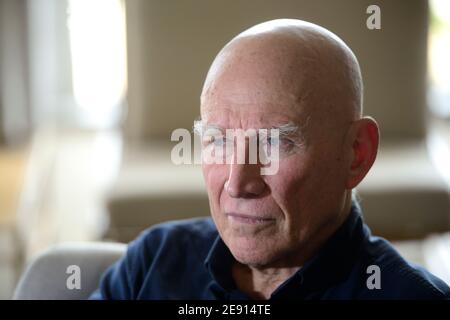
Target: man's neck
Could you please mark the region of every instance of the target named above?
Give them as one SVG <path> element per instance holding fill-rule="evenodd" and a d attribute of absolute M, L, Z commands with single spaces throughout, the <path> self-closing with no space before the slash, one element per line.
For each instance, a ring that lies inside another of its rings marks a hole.
<path fill-rule="evenodd" d="M 239 289 L 247 294 L 254 299 L 269 299 L 272 293 L 285 281 L 298 271 L 301 267 L 277 268 L 271 268 L 261 269 L 241 264 L 237 261 L 233 266 L 233 277 Z"/>

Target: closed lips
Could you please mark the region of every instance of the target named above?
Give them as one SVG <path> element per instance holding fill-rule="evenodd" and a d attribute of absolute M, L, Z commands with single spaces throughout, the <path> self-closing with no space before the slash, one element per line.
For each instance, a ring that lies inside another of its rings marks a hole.
<path fill-rule="evenodd" d="M 256 216 L 244 214 L 234 213 L 226 213 L 226 215 L 234 220 L 245 223 L 264 223 L 271 222 L 275 220 L 274 218 L 269 218 L 261 216 Z"/>

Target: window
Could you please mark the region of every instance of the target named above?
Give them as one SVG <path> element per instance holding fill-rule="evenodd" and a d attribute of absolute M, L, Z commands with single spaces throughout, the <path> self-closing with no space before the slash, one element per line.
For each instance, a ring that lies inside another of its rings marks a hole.
<path fill-rule="evenodd" d="M 450 55 L 450 1 L 446 0 L 430 0 L 430 22 L 428 63 L 429 69 L 429 105 L 434 115 L 443 118 L 450 118 L 450 63 L 448 63 Z"/>
<path fill-rule="evenodd" d="M 76 105 L 81 108 L 82 120 L 86 124 L 96 126 L 107 126 L 114 122 L 120 111 L 120 107 L 124 100 L 126 88 L 126 54 L 125 15 L 124 4 L 122 0 L 68 0 L 68 20 L 72 73 L 73 92 Z"/>

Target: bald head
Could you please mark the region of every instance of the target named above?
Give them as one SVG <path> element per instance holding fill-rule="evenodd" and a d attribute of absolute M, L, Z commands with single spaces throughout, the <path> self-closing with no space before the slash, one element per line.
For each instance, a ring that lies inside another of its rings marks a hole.
<path fill-rule="evenodd" d="M 346 44 L 334 34 L 319 26 L 299 20 L 287 19 L 280 19 L 259 24 L 243 32 L 231 40 L 217 55 L 208 73 L 201 96 L 202 112 L 206 112 L 217 103 L 241 104 L 242 108 L 264 100 L 273 103 L 286 102 L 292 109 L 301 108 L 303 112 L 315 115 L 322 122 L 325 118 L 346 121 L 361 117 L 362 106 L 362 81 L 359 65 L 355 56 Z"/>

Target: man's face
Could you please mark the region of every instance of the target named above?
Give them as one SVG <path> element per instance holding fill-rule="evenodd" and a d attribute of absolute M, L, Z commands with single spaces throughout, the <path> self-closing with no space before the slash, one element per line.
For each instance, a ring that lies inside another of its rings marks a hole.
<path fill-rule="evenodd" d="M 298 83 L 267 65 L 254 65 L 244 63 L 231 66 L 232 71 L 219 74 L 202 100 L 201 116 L 204 124 L 227 129 L 251 129 L 272 128 L 288 123 L 296 124 L 300 128 L 292 135 L 280 140 L 279 170 L 275 175 L 261 175 L 260 165 L 244 164 L 203 164 L 202 168 L 208 193 L 212 217 L 222 238 L 236 259 L 245 264 L 262 266 L 276 263 L 312 246 L 322 230 L 335 223 L 343 202 L 345 187 L 345 160 L 342 155 L 343 133 L 328 120 L 326 114 L 300 98 L 309 90 L 299 87 Z"/>

